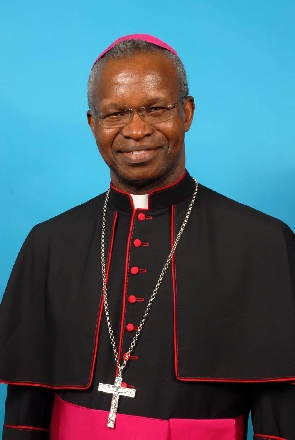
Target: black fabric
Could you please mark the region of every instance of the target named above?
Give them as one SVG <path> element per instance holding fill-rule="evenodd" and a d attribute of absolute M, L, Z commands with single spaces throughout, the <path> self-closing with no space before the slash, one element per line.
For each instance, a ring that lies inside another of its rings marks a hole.
<path fill-rule="evenodd" d="M 168 208 L 172 205 L 178 204 L 193 194 L 195 186 L 194 182 L 187 171 L 182 178 L 172 186 L 170 186 L 156 190 L 148 194 L 148 210 L 158 210 Z M 133 209 L 133 203 L 130 195 L 117 190 L 111 184 L 111 190 L 109 200 L 109 206 L 115 210 L 132 213 Z"/>
<path fill-rule="evenodd" d="M 134 352 L 136 359 L 130 360 L 123 374 L 123 380 L 136 389 L 136 398 L 119 398 L 119 413 L 164 419 L 177 418 L 234 418 L 249 413 L 249 389 L 239 384 L 205 384 L 182 382 L 175 377 L 173 343 L 173 302 L 171 268 L 168 269 Z M 171 247 L 171 207 L 146 212 L 148 219 L 144 221 L 139 220 L 137 215 L 132 216 L 132 212 L 123 211 L 117 212 L 114 237 L 111 255 L 109 252 L 110 268 L 108 278 L 108 293 L 110 314 L 114 328 L 115 340 L 118 345 L 122 331 L 122 344 L 118 347 L 120 359 L 129 348 L 134 332 L 125 331 L 128 323 L 138 324 L 144 312 L 145 308 Z M 109 339 L 105 316 L 103 315 L 100 327 L 97 360 L 93 382 L 88 390 L 69 390 L 59 391 L 59 396 L 67 401 L 84 407 L 110 411 L 111 395 L 97 391 L 99 383 L 113 383 L 116 371 L 116 367 Z M 180 211 L 185 213 L 192 194 L 181 202 Z M 143 301 L 130 304 L 127 299 L 130 294 L 140 297 Z M 133 265 L 146 271 L 137 275 L 130 274 L 130 269 Z M 137 239 L 141 239 L 145 246 L 136 247 L 133 242 Z M 111 241 L 109 236 L 107 242 Z"/>
<path fill-rule="evenodd" d="M 16 429 L 8 428 L 4 427 L 3 429 L 2 440 L 49 440 L 50 436 L 49 432 L 35 431 L 24 429 Z"/>
<path fill-rule="evenodd" d="M 259 438 L 254 436 L 254 440 L 262 440 L 260 436 L 264 435 L 266 440 L 273 438 L 277 438 L 289 440 L 295 440 L 295 386 L 291 384 L 281 384 L 277 383 L 273 384 L 259 385 L 253 399 L 252 406 L 252 421 L 254 434 L 259 434 Z"/>
<path fill-rule="evenodd" d="M 67 385 L 87 387 L 90 380 L 90 372 L 94 349 L 95 330 L 101 290 L 101 278 L 99 258 L 100 244 L 101 211 L 103 200 L 102 196 L 38 226 L 31 231 L 22 248 L 13 269 L 0 309 L 0 378 L 8 382 L 35 383 L 52 386 L 63 386 Z"/>
<path fill-rule="evenodd" d="M 5 419 L 3 423 L 7 425 L 26 426 L 30 426 L 45 429 L 49 429 L 50 423 L 52 406 L 54 395 L 54 391 L 36 387 L 8 386 L 7 391 Z"/>
<path fill-rule="evenodd" d="M 138 358 L 129 361 L 122 378 L 130 386 L 134 386 L 136 390 L 136 399 L 120 398 L 119 411 L 128 414 L 165 419 L 174 418 L 203 418 L 236 417 L 249 412 L 248 390 L 242 385 L 185 383 L 176 379 L 174 370 L 173 333 L 173 302 L 171 272 L 171 267 L 164 279 L 133 354 Z M 118 213 L 115 230 L 115 237 L 110 258 L 111 263 L 108 279 L 108 292 L 110 315 L 113 323 L 116 343 L 120 340 L 120 331 L 123 331 L 122 346 L 118 347 L 120 360 L 129 347 L 135 333 L 126 331 L 126 326 L 130 323 L 138 324 L 144 312 L 147 303 L 170 249 L 170 208 L 149 211 L 149 220 L 141 221 L 135 216 L 132 220 L 132 213 Z M 116 367 L 109 339 L 105 316 L 103 315 L 100 328 L 96 368 L 93 382 L 89 390 L 67 390 L 59 392 L 60 397 L 75 404 L 97 409 L 109 410 L 110 406 L 111 396 L 97 391 L 99 382 L 114 383 Z M 145 269 L 145 273 L 132 275 L 128 269 L 134 266 Z M 131 293 L 145 301 L 130 304 L 127 299 Z M 135 239 L 140 239 L 149 246 L 136 247 L 133 243 Z M 190 197 L 182 202 L 187 207 Z M 130 244 L 127 243 L 130 234 Z M 126 261 L 129 266 L 126 271 Z M 161 230 L 161 234 L 154 232 Z M 124 243 L 124 248 L 120 247 Z"/>
<path fill-rule="evenodd" d="M 185 380 L 190 378 L 207 379 L 258 381 L 283 378 L 295 378 L 295 245 L 294 234 L 285 224 L 278 220 L 235 202 L 203 187 L 200 190 L 190 221 L 190 225 L 179 243 L 176 254 L 177 288 L 177 322 L 179 378 Z"/>
<path fill-rule="evenodd" d="M 195 206 L 176 253 L 177 311 L 177 325 L 178 377 L 182 380 L 196 380 L 255 381 L 295 377 L 295 330 L 294 307 L 295 265 L 294 236 L 288 227 L 281 222 L 230 200 L 200 185 Z M 92 381 L 91 371 L 96 358 L 95 343 L 95 332 L 101 293 L 100 244 L 101 212 L 104 194 L 34 228 L 23 246 L 12 273 L 0 310 L 0 380 L 12 383 L 33 383 L 60 388 L 88 388 Z M 186 211 L 193 188 L 192 179 L 187 176 L 175 186 L 149 196 L 153 211 L 146 211 L 155 218 L 175 194 L 183 194 L 183 201 L 176 206 L 176 232 L 179 227 Z M 167 239 L 165 244 L 158 247 L 151 265 L 152 276 L 148 282 L 152 285 L 159 275 L 160 261 L 165 261 L 167 253 Z M 131 215 L 129 197 L 112 189 L 116 197 L 111 197 L 113 205 L 119 197 L 120 204 L 126 206 L 126 212 L 119 215 L 119 221 L 131 222 L 126 216 Z M 107 236 L 109 241 L 116 205 L 108 211 Z M 126 235 L 118 245 L 122 252 L 126 252 Z M 163 230 L 154 228 L 154 233 L 160 243 Z M 165 278 L 163 288 L 171 289 L 171 283 Z M 148 338 L 157 338 L 157 331 L 151 331 Z M 171 212 L 167 207 L 168 224 Z M 141 338 L 147 337 L 144 331 Z"/>
<path fill-rule="evenodd" d="M 7 396 L 5 406 L 5 416 L 2 440 L 49 440 L 49 432 L 54 392 L 51 390 L 44 389 L 37 387 L 8 386 L 7 391 Z"/>

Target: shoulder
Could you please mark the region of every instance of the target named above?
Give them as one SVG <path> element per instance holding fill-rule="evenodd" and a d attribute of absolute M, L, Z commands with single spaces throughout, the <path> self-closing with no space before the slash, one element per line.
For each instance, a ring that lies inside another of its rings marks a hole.
<path fill-rule="evenodd" d="M 281 233 L 294 236 L 290 228 L 283 221 L 243 204 L 233 200 L 200 184 L 198 198 L 199 196 L 199 206 L 202 212 L 203 212 L 216 224 L 227 225 L 234 235 L 237 232 L 242 232 L 246 235 L 255 235 L 257 232 L 262 235 L 268 235 L 272 233 Z"/>
<path fill-rule="evenodd" d="M 54 217 L 36 225 L 33 228 L 30 232 L 28 238 L 40 240 L 39 239 L 47 237 L 56 238 L 61 236 L 68 237 L 82 235 L 91 231 L 100 219 L 105 197 L 105 193 L 104 193 L 82 204 L 72 208 Z"/>
<path fill-rule="evenodd" d="M 82 204 L 64 212 L 50 219 L 36 225 L 32 228 L 25 240 L 20 250 L 14 266 L 14 273 L 23 273 L 24 270 L 33 277 L 37 272 L 41 276 L 50 269 L 53 273 L 55 268 L 60 268 L 61 263 L 63 265 L 67 264 L 71 261 L 74 267 L 78 260 L 86 261 L 89 254 L 94 244 L 100 243 L 101 220 L 103 204 L 104 204 L 105 194 L 102 194 Z M 33 267 L 38 269 L 32 270 Z"/>

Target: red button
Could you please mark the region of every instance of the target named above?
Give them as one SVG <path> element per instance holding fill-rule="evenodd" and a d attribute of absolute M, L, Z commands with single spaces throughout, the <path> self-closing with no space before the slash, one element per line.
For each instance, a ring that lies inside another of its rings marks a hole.
<path fill-rule="evenodd" d="M 134 304 L 136 301 L 136 296 L 132 295 L 129 295 L 128 297 L 128 301 L 130 304 Z"/>
<path fill-rule="evenodd" d="M 126 325 L 126 329 L 129 333 L 130 332 L 134 331 L 135 326 L 133 325 L 135 324 L 130 323 Z"/>
<path fill-rule="evenodd" d="M 140 239 L 135 239 L 133 243 L 135 247 L 140 247 L 142 243 Z"/>
<path fill-rule="evenodd" d="M 125 388 L 129 387 L 128 386 L 126 382 L 122 382 L 121 386 Z"/>
<path fill-rule="evenodd" d="M 133 267 L 132 267 L 130 271 L 131 271 L 131 274 L 135 274 L 134 275 L 139 273 L 139 268 L 135 266 Z"/>
<path fill-rule="evenodd" d="M 138 216 L 138 220 L 143 221 L 147 218 L 146 217 L 144 213 L 139 213 Z"/>

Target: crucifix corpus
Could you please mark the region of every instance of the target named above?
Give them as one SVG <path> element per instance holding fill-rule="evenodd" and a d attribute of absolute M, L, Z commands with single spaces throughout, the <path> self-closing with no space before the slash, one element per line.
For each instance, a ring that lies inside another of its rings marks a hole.
<path fill-rule="evenodd" d="M 122 382 L 122 377 L 118 376 L 115 379 L 114 385 L 99 383 L 98 390 L 107 393 L 113 394 L 111 402 L 110 412 L 108 418 L 107 427 L 114 428 L 115 424 L 118 407 L 119 399 L 120 396 L 129 397 L 135 398 L 136 389 L 134 389 L 123 387 L 121 386 Z"/>

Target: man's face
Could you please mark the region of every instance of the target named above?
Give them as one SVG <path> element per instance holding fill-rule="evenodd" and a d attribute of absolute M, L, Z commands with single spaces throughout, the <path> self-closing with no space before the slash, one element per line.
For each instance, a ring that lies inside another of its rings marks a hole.
<path fill-rule="evenodd" d="M 176 115 L 167 121 L 154 124 L 149 123 L 142 119 L 135 110 L 132 118 L 124 127 L 106 128 L 99 123 L 100 119 L 88 112 L 88 122 L 91 128 L 101 155 L 111 170 L 111 179 L 115 186 L 131 193 L 143 193 L 159 187 L 171 184 L 182 176 L 185 168 L 184 141 L 185 132 L 189 130 L 193 117 L 194 105 L 192 97 L 178 103 Z M 95 111 L 103 115 L 113 113 L 130 108 L 138 108 L 142 106 L 147 108 L 159 106 L 164 107 L 175 104 L 180 97 L 178 80 L 173 62 L 163 54 L 152 52 L 143 54 L 137 54 L 131 58 L 115 59 L 106 61 L 101 67 L 98 73 L 95 84 Z"/>

